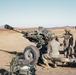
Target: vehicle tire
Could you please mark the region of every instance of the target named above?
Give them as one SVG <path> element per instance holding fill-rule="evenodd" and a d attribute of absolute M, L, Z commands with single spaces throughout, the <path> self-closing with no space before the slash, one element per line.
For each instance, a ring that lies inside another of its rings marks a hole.
<path fill-rule="evenodd" d="M 39 56 L 39 52 L 38 48 L 34 47 L 36 46 L 31 45 L 29 46 L 27 46 L 24 50 L 24 54 L 23 52 L 24 58 L 25 60 L 29 60 L 29 64 L 32 65 L 36 65 L 38 61 Z"/>

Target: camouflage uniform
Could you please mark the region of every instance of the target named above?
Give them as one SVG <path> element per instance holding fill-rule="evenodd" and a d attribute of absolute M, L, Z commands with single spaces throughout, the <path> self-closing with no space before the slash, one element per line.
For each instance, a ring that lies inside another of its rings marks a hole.
<path fill-rule="evenodd" d="M 76 41 L 75 39 L 74 51 L 74 56 L 76 59 Z"/>
<path fill-rule="evenodd" d="M 72 57 L 72 52 L 73 40 L 73 35 L 70 33 L 68 32 L 71 30 L 65 30 L 67 32 L 63 35 L 64 41 L 63 39 L 64 48 L 64 53 L 65 51 L 64 55 L 66 56 L 67 59 L 69 56 Z"/>
<path fill-rule="evenodd" d="M 43 58 L 44 63 L 48 63 L 49 58 L 50 60 L 54 58 L 57 58 L 59 55 L 59 44 L 60 46 L 59 42 L 54 39 L 52 40 L 50 40 L 48 45 L 48 49 L 46 54 L 43 54 L 42 58 Z M 54 65 L 56 63 L 52 61 Z"/>
<path fill-rule="evenodd" d="M 42 55 L 46 53 L 47 51 L 47 46 L 48 42 L 47 38 L 48 30 L 43 28 L 44 27 L 39 27 L 37 33 L 38 31 L 38 36 L 39 42 L 41 45 L 41 47 L 39 51 L 40 55 L 38 62 L 38 64 L 44 63 L 43 62 Z"/>

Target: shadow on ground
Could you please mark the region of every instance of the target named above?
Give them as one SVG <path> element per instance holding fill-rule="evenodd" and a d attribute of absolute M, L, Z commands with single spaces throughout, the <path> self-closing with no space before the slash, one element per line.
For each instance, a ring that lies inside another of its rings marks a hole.
<path fill-rule="evenodd" d="M 13 52 L 5 50 L 0 49 L 0 51 L 4 52 L 15 55 L 20 56 L 24 54 L 21 52 L 13 51 Z"/>
<path fill-rule="evenodd" d="M 72 68 L 76 68 L 76 63 L 68 63 L 64 65 L 57 65 L 60 67 L 67 67 L 70 68 L 68 67 Z"/>

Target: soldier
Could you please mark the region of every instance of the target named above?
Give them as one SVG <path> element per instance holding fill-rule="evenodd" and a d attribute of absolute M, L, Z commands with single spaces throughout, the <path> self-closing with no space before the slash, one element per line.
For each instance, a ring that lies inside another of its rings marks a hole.
<path fill-rule="evenodd" d="M 40 36 L 41 33 L 42 35 L 43 27 L 39 26 L 38 29 L 38 31 L 37 31 Z"/>
<path fill-rule="evenodd" d="M 38 32 L 38 36 L 39 42 L 37 45 L 37 47 L 40 43 L 41 46 L 39 51 L 40 55 L 38 62 L 38 65 L 44 64 L 43 63 L 42 55 L 45 53 L 46 53 L 47 49 L 47 46 L 48 42 L 46 34 L 48 34 L 45 32 L 49 30 L 42 28 L 44 27 L 38 27 L 38 31 L 36 32 Z"/>
<path fill-rule="evenodd" d="M 76 59 L 76 39 L 75 42 L 75 46 L 73 47 L 74 51 L 74 56 Z"/>
<path fill-rule="evenodd" d="M 69 56 L 72 57 L 72 53 L 73 41 L 73 36 L 70 32 L 70 29 L 68 28 L 65 29 L 65 34 L 63 35 L 64 41 L 63 39 L 64 49 L 64 53 L 65 51 L 64 55 L 67 59 Z"/>
<path fill-rule="evenodd" d="M 47 69 L 51 67 L 49 65 L 48 62 L 49 58 L 52 62 L 55 68 L 56 66 L 57 68 L 57 65 L 55 61 L 52 61 L 52 59 L 57 58 L 59 55 L 59 45 L 60 45 L 58 41 L 54 40 L 56 39 L 56 35 L 55 34 L 51 34 L 50 36 L 50 40 L 49 41 L 47 53 L 42 55 L 43 60 L 45 65 L 47 65 L 43 68 Z"/>

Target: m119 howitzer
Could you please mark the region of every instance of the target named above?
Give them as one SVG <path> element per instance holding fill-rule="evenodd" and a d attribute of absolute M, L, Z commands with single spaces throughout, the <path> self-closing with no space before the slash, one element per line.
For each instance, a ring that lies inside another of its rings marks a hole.
<path fill-rule="evenodd" d="M 26 33 L 25 31 L 20 31 L 6 24 L 4 27 L 6 29 L 12 30 L 14 31 L 23 34 L 24 37 L 27 38 L 30 42 L 34 42 L 36 44 L 36 47 L 35 46 L 29 46 L 25 48 L 25 50 L 24 50 L 24 57 L 25 59 L 30 60 L 31 64 L 36 64 L 38 59 L 39 59 L 40 56 L 40 59 L 42 59 L 42 54 L 47 52 L 48 37 L 47 34 L 48 34 L 48 31 L 44 29 L 43 31 L 41 31 L 39 30 L 39 31 L 33 31 L 33 32 L 29 32 L 27 31 Z M 29 49 L 32 51 L 31 53 L 29 53 Z M 32 52 L 33 54 L 31 54 Z M 30 54 L 30 55 L 29 54 Z"/>

